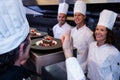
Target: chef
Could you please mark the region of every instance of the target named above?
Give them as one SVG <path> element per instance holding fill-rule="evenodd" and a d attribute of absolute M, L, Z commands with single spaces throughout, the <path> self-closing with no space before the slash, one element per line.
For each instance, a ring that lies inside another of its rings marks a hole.
<path fill-rule="evenodd" d="M 114 46 L 113 45 L 113 40 L 112 36 L 108 36 L 113 34 L 111 33 L 113 26 L 116 19 L 117 15 L 115 12 L 108 10 L 103 10 L 100 14 L 99 22 L 98 23 L 94 34 L 95 36 L 95 40 L 97 41 L 92 42 L 89 47 L 88 62 L 88 80 L 119 80 L 120 74 L 120 53 L 116 47 Z M 66 67 L 68 79 L 66 80 L 85 80 L 85 75 L 84 75 L 80 65 L 79 64 L 76 58 L 74 57 L 73 56 L 72 49 L 73 51 L 72 40 L 72 39 L 69 34 L 65 34 L 62 39 L 63 45 L 64 54 L 66 59 Z"/>
<path fill-rule="evenodd" d="M 95 39 L 96 41 L 90 44 L 88 58 L 88 78 L 91 80 L 119 80 L 120 74 L 120 73 L 117 72 L 120 72 L 119 70 L 118 70 L 120 66 L 119 65 L 120 52 L 118 50 L 114 45 L 113 47 L 114 42 L 113 44 L 113 38 L 114 40 L 112 33 L 113 26 L 115 22 L 117 15 L 118 14 L 112 11 L 108 10 L 104 9 L 106 10 L 104 10 L 100 13 L 100 17 L 96 28 L 95 31 L 94 36 L 95 34 Z"/>
<path fill-rule="evenodd" d="M 27 71 L 23 66 L 27 61 L 28 60 L 30 55 L 29 56 L 30 45 L 31 47 L 31 42 L 29 34 L 29 26 L 28 22 L 26 18 L 26 13 L 23 5 L 22 0 L 0 0 L 0 80 L 22 80 L 30 76 L 29 72 L 27 72 Z"/>
<path fill-rule="evenodd" d="M 53 32 L 54 38 L 56 38 L 61 39 L 62 35 L 66 33 L 68 31 L 72 29 L 72 27 L 66 22 L 68 9 L 69 5 L 68 4 L 64 2 L 65 3 L 60 3 L 58 9 L 58 13 L 57 18 L 58 22 L 53 28 Z"/>
<path fill-rule="evenodd" d="M 76 49 L 77 47 L 77 58 L 79 62 L 79 63 L 81 66 L 84 72 L 86 72 L 86 61 L 88 54 L 88 47 L 90 43 L 94 41 L 93 35 L 93 31 L 92 33 L 91 29 L 88 28 L 85 23 L 86 13 L 86 3 L 81 0 L 77 0 L 75 3 L 74 8 L 74 22 L 76 23 L 76 27 L 74 27 L 71 31 L 71 35 L 73 39 L 73 44 Z"/>

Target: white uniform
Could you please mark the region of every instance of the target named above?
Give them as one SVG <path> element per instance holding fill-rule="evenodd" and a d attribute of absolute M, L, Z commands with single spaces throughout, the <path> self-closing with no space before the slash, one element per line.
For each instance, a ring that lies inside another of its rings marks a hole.
<path fill-rule="evenodd" d="M 0 0 L 0 43 L 1 41 L 0 46 L 0 54 L 3 54 L 12 50 L 16 48 L 20 45 L 22 41 L 24 41 L 27 36 L 29 32 L 29 26 L 28 22 L 26 18 L 26 13 L 23 5 L 22 0 Z"/>
<path fill-rule="evenodd" d="M 79 62 L 79 63 L 81 66 L 84 72 L 86 71 L 86 62 L 85 64 L 88 54 L 88 48 L 90 43 L 94 41 L 93 34 L 93 33 L 85 24 L 84 26 L 78 29 L 76 27 L 71 30 L 71 35 L 73 38 L 73 45 L 76 49 L 77 47 L 78 52 L 77 50 L 78 55 L 77 53 L 77 58 Z"/>
<path fill-rule="evenodd" d="M 118 54 L 119 52 L 115 47 L 111 45 L 105 44 L 99 47 L 97 46 L 97 42 L 92 42 L 94 43 L 91 43 L 89 48 L 88 63 L 88 76 L 90 79 L 91 80 L 120 80 L 115 78 L 115 74 L 113 74 L 116 70 L 117 72 L 117 68 L 112 68 L 112 65 L 116 65 L 114 64 L 115 62 L 114 60 L 119 58 L 116 57 L 120 55 Z"/>
<path fill-rule="evenodd" d="M 66 64 L 67 76 L 67 80 L 86 80 L 84 73 L 78 62 L 76 58 L 72 57 L 67 59 L 66 60 Z"/>
<path fill-rule="evenodd" d="M 55 38 L 61 39 L 63 34 L 64 34 L 68 31 L 72 29 L 72 27 L 67 23 L 63 24 L 60 28 L 59 24 L 57 24 L 53 27 L 53 31 L 54 37 Z"/>

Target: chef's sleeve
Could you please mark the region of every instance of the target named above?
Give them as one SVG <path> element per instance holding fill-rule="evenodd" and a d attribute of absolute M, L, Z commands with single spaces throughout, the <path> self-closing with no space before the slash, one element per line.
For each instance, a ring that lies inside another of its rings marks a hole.
<path fill-rule="evenodd" d="M 75 57 L 71 57 L 71 58 L 66 59 L 66 64 L 67 76 L 67 80 L 86 80 L 84 73 L 77 60 Z"/>
<path fill-rule="evenodd" d="M 113 76 L 115 80 L 119 80 L 120 76 L 120 53 L 117 54 L 112 57 L 111 66 L 112 70 L 111 68 L 113 75 Z"/>

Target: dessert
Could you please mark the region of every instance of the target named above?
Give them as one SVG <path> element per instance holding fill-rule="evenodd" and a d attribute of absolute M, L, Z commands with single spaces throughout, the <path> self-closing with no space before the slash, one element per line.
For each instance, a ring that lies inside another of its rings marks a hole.
<path fill-rule="evenodd" d="M 40 46 L 50 46 L 55 45 L 55 41 L 53 40 L 51 36 L 46 36 L 42 39 L 42 43 L 41 41 Z"/>
<path fill-rule="evenodd" d="M 39 33 L 34 29 L 31 29 L 30 31 L 30 35 L 33 36 L 39 36 L 41 34 Z"/>
<path fill-rule="evenodd" d="M 49 36 L 45 37 L 42 39 L 42 40 L 44 44 L 48 44 L 51 45 L 52 43 L 52 38 Z"/>

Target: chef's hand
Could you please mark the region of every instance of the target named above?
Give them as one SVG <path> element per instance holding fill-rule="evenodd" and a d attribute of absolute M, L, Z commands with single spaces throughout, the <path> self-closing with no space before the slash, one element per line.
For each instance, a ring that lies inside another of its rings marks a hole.
<path fill-rule="evenodd" d="M 62 37 L 62 45 L 65 57 L 68 58 L 73 57 L 73 40 L 71 36 L 70 35 L 70 31 L 68 32 L 64 35 Z"/>
<path fill-rule="evenodd" d="M 27 42 L 28 42 L 26 46 L 26 48 L 24 48 L 25 44 L 26 43 L 22 43 L 20 46 L 19 52 L 19 56 L 15 62 L 14 66 L 15 64 L 17 66 L 24 65 L 25 64 L 29 57 L 30 45 L 31 47 L 31 40 L 29 35 L 27 38 L 28 39 Z"/>

